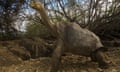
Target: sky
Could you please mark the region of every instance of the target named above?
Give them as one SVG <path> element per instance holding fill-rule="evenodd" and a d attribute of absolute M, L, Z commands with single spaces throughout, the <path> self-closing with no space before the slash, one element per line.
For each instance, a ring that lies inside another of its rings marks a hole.
<path fill-rule="evenodd" d="M 27 15 L 34 15 L 35 14 L 35 10 L 31 8 L 27 5 L 24 5 L 23 8 L 24 13 Z M 22 22 L 21 31 L 25 31 L 26 25 L 28 23 L 30 23 L 26 20 Z M 83 2 L 84 4 L 83 0 L 77 0 L 75 1 Z M 105 9 L 105 5 L 103 3 L 103 9 Z M 29 5 L 30 0 L 26 0 L 28 3 Z M 52 6 L 48 6 L 48 9 L 52 8 L 50 7 Z M 53 4 L 54 6 L 55 9 L 56 4 Z M 112 2 L 112 0 L 109 0 L 109 2 Z M 34 1 L 38 1 L 40 0 L 36 0 Z M 48 0 L 48 1 L 49 1 L 50 0 Z M 66 1 L 67 1 L 68 0 L 66 0 Z"/>

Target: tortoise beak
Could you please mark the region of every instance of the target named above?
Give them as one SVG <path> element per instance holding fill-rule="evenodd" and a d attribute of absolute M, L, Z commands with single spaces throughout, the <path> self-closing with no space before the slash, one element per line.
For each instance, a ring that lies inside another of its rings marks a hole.
<path fill-rule="evenodd" d="M 31 6 L 29 7 L 35 8 L 36 4 L 34 1 L 31 1 L 29 5 Z"/>

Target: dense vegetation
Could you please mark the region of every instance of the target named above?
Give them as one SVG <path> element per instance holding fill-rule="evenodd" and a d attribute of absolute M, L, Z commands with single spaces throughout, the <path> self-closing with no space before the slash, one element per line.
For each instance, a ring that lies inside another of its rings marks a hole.
<path fill-rule="evenodd" d="M 83 27 L 85 27 L 91 30 L 97 34 L 103 39 L 113 40 L 115 39 L 119 39 L 120 37 L 120 1 L 118 0 L 79 0 L 41 0 L 46 10 L 47 11 L 52 22 L 56 23 L 57 22 L 74 22 L 78 24 Z M 24 35 L 23 34 L 28 37 L 28 36 L 35 37 L 50 37 L 51 35 L 51 34 L 47 28 L 43 25 L 40 17 L 38 12 L 35 11 L 29 7 L 29 0 L 0 0 L 0 40 L 6 40 L 18 38 L 18 33 L 19 35 L 19 36 L 23 36 Z M 24 28 L 24 32 L 19 31 L 22 29 L 23 30 Z M 24 10 L 26 11 L 21 11 Z M 22 35 L 20 35 L 21 33 Z"/>

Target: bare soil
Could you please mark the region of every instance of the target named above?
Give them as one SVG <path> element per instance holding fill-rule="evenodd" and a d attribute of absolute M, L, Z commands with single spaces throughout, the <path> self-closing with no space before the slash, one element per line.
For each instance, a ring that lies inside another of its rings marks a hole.
<path fill-rule="evenodd" d="M 0 72 L 49 72 L 50 68 L 50 63 L 51 57 L 41 57 L 34 59 L 24 60 L 19 56 L 14 54 L 17 54 L 12 52 L 11 53 L 10 49 L 7 48 L 10 46 L 6 45 L 7 43 L 3 44 L 5 43 L 0 43 Z M 109 59 L 113 62 L 109 65 L 111 66 L 107 69 L 101 69 L 99 68 L 97 63 L 93 62 L 91 62 L 89 57 L 85 57 L 76 55 L 70 55 L 72 54 L 65 56 L 63 56 L 62 59 L 62 65 L 60 69 L 61 70 L 63 71 L 61 72 L 120 72 L 120 47 L 110 47 L 108 52 L 107 53 L 108 57 L 109 55 Z M 27 51 L 22 51 L 21 49 L 19 50 L 23 53 L 20 52 L 19 51 L 19 55 L 22 55 L 22 58 L 24 54 L 25 56 L 24 52 L 28 52 Z M 18 48 L 20 48 L 22 47 L 17 46 L 16 42 L 15 42 L 11 44 L 12 45 Z M 18 52 L 17 50 L 14 51 Z M 14 43 L 16 44 L 14 45 L 13 45 Z"/>

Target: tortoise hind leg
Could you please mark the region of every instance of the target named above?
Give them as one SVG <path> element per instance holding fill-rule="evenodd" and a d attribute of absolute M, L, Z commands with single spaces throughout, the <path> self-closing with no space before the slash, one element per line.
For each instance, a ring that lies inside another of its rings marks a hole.
<path fill-rule="evenodd" d="M 109 66 L 110 60 L 109 62 L 108 57 L 104 52 L 100 51 L 97 51 L 96 56 L 96 58 L 100 68 L 108 68 Z"/>
<path fill-rule="evenodd" d="M 104 52 L 105 51 L 98 50 L 94 52 L 91 54 L 91 60 L 97 62 L 98 62 L 100 68 L 104 68 L 105 69 L 109 67 L 110 60 L 109 62 L 108 57 Z"/>

